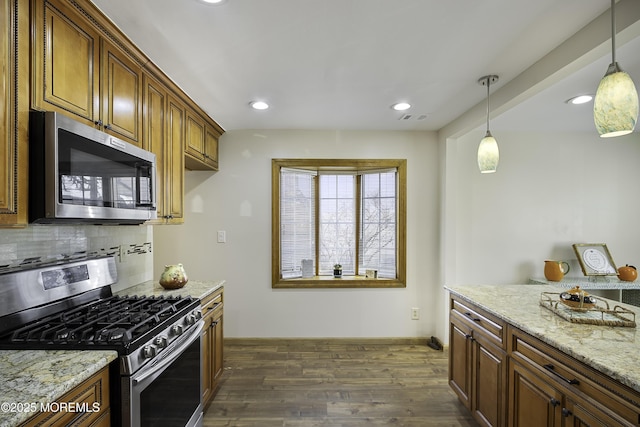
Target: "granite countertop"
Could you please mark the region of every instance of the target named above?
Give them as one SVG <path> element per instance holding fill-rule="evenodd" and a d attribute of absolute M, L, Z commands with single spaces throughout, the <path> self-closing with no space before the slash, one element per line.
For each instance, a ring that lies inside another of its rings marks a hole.
<path fill-rule="evenodd" d="M 523 331 L 558 349 L 618 381 L 640 392 L 640 339 L 636 327 L 606 326 L 573 323 L 560 317 L 551 311 L 539 305 L 540 297 L 542 292 L 560 293 L 567 290 L 557 286 L 521 284 L 523 285 L 493 285 L 445 286 L 450 293 L 475 304 L 490 313 Z M 640 322 L 640 308 L 608 299 L 611 310 L 616 304 L 636 313 L 636 323 Z"/>
<path fill-rule="evenodd" d="M 224 286 L 225 280 L 215 281 L 206 281 L 188 280 L 185 286 L 181 288 L 172 290 L 166 290 L 156 281 L 148 281 L 125 289 L 117 292 L 116 295 L 138 295 L 153 296 L 172 295 L 189 296 L 200 299 L 202 299 Z"/>
<path fill-rule="evenodd" d="M 117 358 L 117 352 L 108 350 L 98 351 L 34 350 L 1 350 L 0 355 L 0 427 L 15 426 L 25 421 L 35 414 L 31 408 L 39 409 L 41 404 L 45 405 L 54 401 L 106 366 Z"/>

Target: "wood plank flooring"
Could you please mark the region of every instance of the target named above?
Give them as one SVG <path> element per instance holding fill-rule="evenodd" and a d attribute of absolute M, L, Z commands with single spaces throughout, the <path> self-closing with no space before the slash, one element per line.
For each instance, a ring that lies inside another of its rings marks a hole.
<path fill-rule="evenodd" d="M 427 426 L 476 427 L 476 423 L 451 390 L 447 381 L 448 353 L 429 348 L 424 341 L 413 340 L 273 339 L 255 340 L 225 339 L 225 369 L 218 394 L 204 415 L 204 426 L 265 427 L 279 426 L 290 427 L 341 426 L 399 426 L 418 427 Z"/>

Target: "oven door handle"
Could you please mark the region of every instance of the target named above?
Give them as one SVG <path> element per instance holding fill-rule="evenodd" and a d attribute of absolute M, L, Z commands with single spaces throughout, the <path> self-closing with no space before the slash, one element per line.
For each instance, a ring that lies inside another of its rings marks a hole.
<path fill-rule="evenodd" d="M 189 334 L 181 338 L 178 348 L 165 349 L 164 353 L 165 357 L 156 364 L 149 367 L 149 369 L 142 372 L 134 378 L 132 380 L 134 385 L 142 382 L 149 377 L 162 370 L 168 365 L 170 364 L 192 344 L 200 335 L 204 326 L 204 321 L 200 320 L 195 328 Z"/>

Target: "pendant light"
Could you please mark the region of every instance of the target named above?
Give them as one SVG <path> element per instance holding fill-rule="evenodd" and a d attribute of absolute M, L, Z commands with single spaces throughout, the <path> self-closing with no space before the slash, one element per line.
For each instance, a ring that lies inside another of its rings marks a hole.
<path fill-rule="evenodd" d="M 490 91 L 490 84 L 498 81 L 498 75 L 489 75 L 479 78 L 478 83 L 487 87 L 487 129 L 485 137 L 481 141 L 478 148 L 477 159 L 479 168 L 481 173 L 492 173 L 496 172 L 499 160 L 499 151 L 497 142 L 489 130 L 489 117 L 490 109 L 489 105 Z"/>
<path fill-rule="evenodd" d="M 594 102 L 594 120 L 597 130 L 601 137 L 612 137 L 624 135 L 633 132 L 638 117 L 639 109 L 638 93 L 629 74 L 621 70 L 616 60 L 615 36 L 616 32 L 615 21 L 615 0 L 611 0 L 612 56 L 612 62 L 609 66 L 605 75 L 599 83 Z"/>

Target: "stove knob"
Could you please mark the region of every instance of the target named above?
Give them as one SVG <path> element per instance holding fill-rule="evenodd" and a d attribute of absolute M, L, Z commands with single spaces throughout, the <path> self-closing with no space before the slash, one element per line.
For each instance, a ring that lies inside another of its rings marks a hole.
<path fill-rule="evenodd" d="M 147 358 L 147 359 L 155 357 L 156 353 L 156 351 L 155 347 L 151 346 L 145 346 L 142 351 L 143 355 L 143 358 Z"/>
<path fill-rule="evenodd" d="M 155 338 L 154 343 L 157 347 L 161 348 L 161 349 L 166 347 L 167 345 L 167 338 L 163 336 L 161 336 Z"/>
<path fill-rule="evenodd" d="M 200 320 L 202 318 L 202 314 L 201 310 L 198 309 L 193 312 L 194 317 L 195 315 L 196 320 Z"/>
<path fill-rule="evenodd" d="M 194 325 L 196 322 L 196 318 L 194 314 L 190 314 L 186 316 L 185 320 L 188 326 L 189 325 Z"/>
<path fill-rule="evenodd" d="M 174 335 L 178 336 L 182 334 L 183 333 L 183 329 L 182 326 L 178 325 L 174 325 L 171 327 L 171 331 Z"/>

